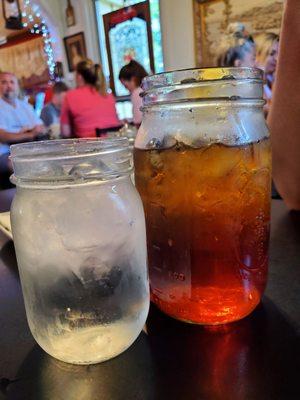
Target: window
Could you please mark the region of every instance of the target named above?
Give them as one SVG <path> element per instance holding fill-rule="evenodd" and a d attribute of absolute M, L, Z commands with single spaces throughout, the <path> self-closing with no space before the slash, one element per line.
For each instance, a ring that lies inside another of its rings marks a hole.
<path fill-rule="evenodd" d="M 118 25 L 110 31 L 110 42 L 116 43 L 111 48 L 112 67 L 113 71 L 110 70 L 106 45 L 105 33 L 103 19 L 103 15 L 115 11 L 124 7 L 124 5 L 129 6 L 141 3 L 141 1 L 131 0 L 126 1 L 120 0 L 95 0 L 96 12 L 97 18 L 101 56 L 104 73 L 108 81 L 112 71 L 118 77 L 120 65 L 124 64 L 124 55 L 122 52 L 122 59 L 120 59 L 120 50 L 123 49 L 122 45 L 126 41 L 128 49 L 128 60 L 130 60 L 130 41 L 135 44 L 134 49 L 135 58 L 150 72 L 150 59 L 148 49 L 146 23 L 142 20 L 138 18 L 133 18 Z M 163 72 L 163 58 L 161 34 L 160 23 L 160 17 L 159 0 L 150 0 L 152 42 L 154 58 L 154 72 Z M 117 96 L 123 96 L 128 95 L 127 91 L 115 78 L 114 83 Z M 139 40 L 135 41 L 138 36 Z"/>
<path fill-rule="evenodd" d="M 124 12 L 120 10 L 103 16 L 104 22 L 106 38 L 108 56 L 110 69 L 110 81 L 111 87 L 117 96 L 126 96 L 128 92 L 119 80 L 118 77 L 120 69 L 132 59 L 144 66 L 147 71 L 154 70 L 154 57 L 152 49 L 149 45 L 148 36 L 151 37 L 150 16 L 149 8 L 147 3 L 143 2 L 136 5 Z"/>

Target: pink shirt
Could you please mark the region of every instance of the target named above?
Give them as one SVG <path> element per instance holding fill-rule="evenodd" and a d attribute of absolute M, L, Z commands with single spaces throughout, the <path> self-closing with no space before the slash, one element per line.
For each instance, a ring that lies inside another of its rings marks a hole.
<path fill-rule="evenodd" d="M 96 128 L 102 129 L 120 126 L 120 122 L 117 116 L 115 105 L 115 100 L 113 94 L 107 94 L 107 96 L 102 96 L 94 89 L 89 86 L 84 86 L 67 92 L 62 108 L 61 115 L 61 124 L 71 125 L 73 134 L 77 137 L 96 137 Z"/>
<path fill-rule="evenodd" d="M 144 92 L 143 91 L 141 87 L 137 87 L 131 94 L 131 99 L 133 110 L 133 120 L 134 124 L 140 124 L 142 121 L 142 117 L 143 115 L 140 109 L 142 105 L 142 98 L 140 97 L 140 93 Z"/>

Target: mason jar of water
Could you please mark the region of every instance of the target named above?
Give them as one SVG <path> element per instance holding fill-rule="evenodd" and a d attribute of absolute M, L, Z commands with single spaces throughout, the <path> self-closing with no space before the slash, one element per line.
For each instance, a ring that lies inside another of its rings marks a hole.
<path fill-rule="evenodd" d="M 149 305 L 149 295 L 146 259 L 146 243 L 143 207 L 139 196 L 130 179 L 132 168 L 131 155 L 126 138 L 113 139 L 48 141 L 15 145 L 10 149 L 14 171 L 12 181 L 17 185 L 17 192 L 12 205 L 11 216 L 13 234 L 28 322 L 33 336 L 41 347 L 52 356 L 63 361 L 76 364 L 88 364 L 97 363 L 111 358 L 126 350 L 140 334 L 147 316 Z"/>

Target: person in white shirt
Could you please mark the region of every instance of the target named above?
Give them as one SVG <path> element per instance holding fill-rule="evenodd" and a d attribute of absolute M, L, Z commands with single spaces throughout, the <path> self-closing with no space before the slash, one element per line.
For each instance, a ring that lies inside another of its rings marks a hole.
<path fill-rule="evenodd" d="M 18 99 L 18 95 L 19 89 L 17 79 L 14 74 L 7 72 L 1 72 L 0 75 L 0 169 L 6 168 L 5 167 L 9 153 L 9 146 L 10 144 L 33 140 L 40 134 L 44 132 L 44 126 L 42 121 L 38 118 L 33 109 L 26 101 Z"/>

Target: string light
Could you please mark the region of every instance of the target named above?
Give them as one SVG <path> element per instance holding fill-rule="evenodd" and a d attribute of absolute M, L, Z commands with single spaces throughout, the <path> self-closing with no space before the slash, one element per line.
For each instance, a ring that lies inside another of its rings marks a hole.
<path fill-rule="evenodd" d="M 55 64 L 54 53 L 52 43 L 52 38 L 45 19 L 41 17 L 41 11 L 38 5 L 34 3 L 29 0 L 25 0 L 23 4 L 24 4 L 24 9 L 22 13 L 23 21 L 23 27 L 25 28 L 31 25 L 35 22 L 33 26 L 30 27 L 30 33 L 40 35 L 42 32 L 42 36 L 44 44 L 44 50 L 51 80 L 55 80 Z"/>

